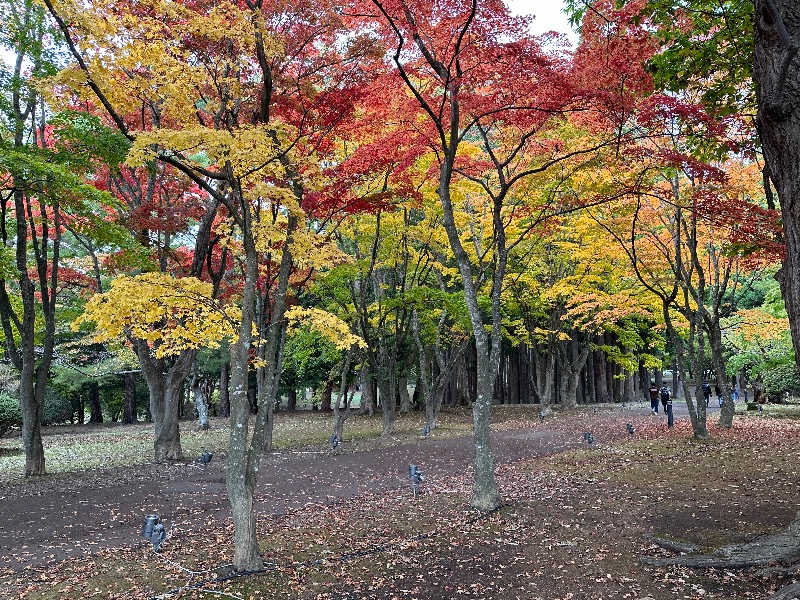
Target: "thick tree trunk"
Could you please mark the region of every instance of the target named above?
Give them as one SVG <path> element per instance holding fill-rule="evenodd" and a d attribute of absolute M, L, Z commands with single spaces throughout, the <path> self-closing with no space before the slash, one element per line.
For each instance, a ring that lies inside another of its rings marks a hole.
<path fill-rule="evenodd" d="M 96 381 L 91 381 L 88 385 L 88 397 L 90 409 L 90 413 L 89 424 L 99 424 L 103 423 L 102 407 L 100 401 L 99 386 Z"/>
<path fill-rule="evenodd" d="M 124 378 L 124 392 L 123 415 L 123 424 L 133 424 L 137 422 L 136 397 L 136 378 L 135 373 L 125 373 Z"/>
<path fill-rule="evenodd" d="M 411 398 L 408 389 L 408 378 L 406 374 L 402 376 L 398 377 L 398 391 L 400 410 L 400 414 L 407 414 L 411 412 Z"/>
<path fill-rule="evenodd" d="M 289 389 L 287 396 L 287 410 L 290 412 L 295 412 L 297 403 L 297 389 L 293 387 Z"/>
<path fill-rule="evenodd" d="M 372 376 L 372 372 L 369 363 L 365 362 L 359 375 L 359 379 L 361 391 L 360 409 L 359 413 L 362 414 L 374 415 L 376 409 L 375 382 Z"/>
<path fill-rule="evenodd" d="M 607 359 L 605 353 L 600 350 L 595 353 L 594 368 L 594 374 L 596 390 L 596 402 L 601 403 L 605 403 L 609 402 L 607 375 Z M 603 344 L 602 336 L 598 336 L 597 344 Z"/>
<path fill-rule="evenodd" d="M 186 350 L 172 360 L 169 369 L 166 368 L 167 360 L 154 358 L 146 341 L 136 339 L 134 343 L 137 354 L 150 395 L 150 409 L 155 430 L 154 443 L 154 461 L 159 462 L 182 459 L 179 423 L 181 396 L 184 381 L 190 372 L 196 350 Z"/>
<path fill-rule="evenodd" d="M 782 266 L 777 276 L 788 315 L 797 364 L 800 366 L 800 80 L 796 55 L 800 39 L 800 4 L 790 0 L 755 0 L 754 56 L 753 75 L 758 101 L 757 125 L 769 178 L 774 183 L 780 203 L 786 251 Z"/>
<path fill-rule="evenodd" d="M 25 477 L 45 475 L 45 458 L 41 434 L 41 427 L 44 403 L 44 392 L 43 385 L 41 391 L 34 383 L 34 359 L 32 351 L 30 360 L 24 361 L 24 367 L 21 373 L 19 392 L 22 421 L 21 435 L 25 454 Z"/>
<path fill-rule="evenodd" d="M 382 413 L 382 436 L 389 436 L 393 434 L 395 429 L 396 403 L 396 382 L 393 363 L 390 363 L 387 375 L 378 379 L 378 398 Z"/>

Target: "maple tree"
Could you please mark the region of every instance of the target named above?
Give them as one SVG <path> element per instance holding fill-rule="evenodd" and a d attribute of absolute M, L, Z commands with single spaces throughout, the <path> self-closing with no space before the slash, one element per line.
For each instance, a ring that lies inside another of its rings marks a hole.
<path fill-rule="evenodd" d="M 443 224 L 460 274 L 477 353 L 477 394 L 473 404 L 475 427 L 475 482 L 473 506 L 493 509 L 499 502 L 489 437 L 490 407 L 500 352 L 501 328 L 500 300 L 508 256 L 504 212 L 516 190 L 528 177 L 574 157 L 595 152 L 610 140 L 564 148 L 560 143 L 549 144 L 549 125 L 575 111 L 595 110 L 596 125 L 607 126 L 618 144 L 623 123 L 629 118 L 631 98 L 648 87 L 648 76 L 626 50 L 647 48 L 648 36 L 629 21 L 609 34 L 603 27 L 586 25 L 585 36 L 597 44 L 588 43 L 575 57 L 575 71 L 569 79 L 565 62 L 542 51 L 537 41 L 526 36 L 524 20 L 510 18 L 503 3 L 456 2 L 432 7 L 411 2 L 375 2 L 394 47 L 393 61 L 405 88 L 412 94 L 428 126 L 425 143 L 438 158 L 437 191 L 443 210 Z M 475 180 L 485 197 L 476 203 L 487 207 L 493 233 L 489 247 L 478 251 L 478 269 L 474 268 L 457 222 L 452 186 L 459 176 Z M 491 282 L 491 325 L 488 333 L 478 299 L 483 281 Z M 472 138 L 485 155 L 482 162 L 468 160 L 462 165 L 459 160 Z M 608 53 L 613 59 L 589 61 L 593 49 Z M 542 218 L 556 208 L 548 201 L 539 210 Z M 627 84 L 619 86 L 621 72 Z M 586 113 L 578 120 L 589 123 Z M 586 23 L 599 23 L 592 17 Z"/>
<path fill-rule="evenodd" d="M 371 50 L 371 40 L 351 34 L 342 46 L 337 37 L 349 29 L 334 5 L 255 2 L 242 5 L 167 4 L 159 2 L 77 4 L 45 1 L 65 37 L 77 64 L 60 74 L 58 82 L 93 97 L 132 143 L 127 162 L 134 166 L 158 159 L 183 173 L 202 191 L 226 207 L 231 222 L 226 235 L 242 251 L 241 317 L 231 351 L 231 437 L 228 458 L 228 489 L 236 527 L 234 564 L 238 570 L 261 568 L 256 540 L 252 493 L 261 455 L 268 443 L 269 425 L 277 391 L 285 329 L 284 314 L 293 265 L 293 243 L 301 238 L 305 192 L 319 187 L 319 161 L 325 150 L 325 134 L 347 115 L 358 88 L 358 72 L 352 65 Z M 247 386 L 251 346 L 258 347 L 259 411 L 251 432 Z M 110 52 L 96 55 L 96 48 L 107 48 Z"/>
<path fill-rule="evenodd" d="M 797 261 L 799 216 L 796 212 L 796 173 L 799 124 L 793 107 L 798 91 L 793 83 L 796 78 L 796 58 L 799 35 L 796 3 L 773 0 L 708 2 L 704 0 L 652 0 L 640 4 L 641 15 L 652 19 L 663 46 L 650 63 L 657 83 L 661 88 L 676 92 L 686 90 L 698 94 L 709 111 L 717 115 L 741 114 L 750 115 L 756 109 L 756 117 L 745 122 L 748 137 L 758 139 L 758 148 L 763 154 L 762 185 L 768 208 L 781 207 L 783 234 L 773 242 L 785 244 L 784 266 L 777 274 L 786 303 L 796 358 L 800 347 L 800 308 Z M 578 20 L 586 9 L 586 3 L 569 2 L 573 17 Z"/>

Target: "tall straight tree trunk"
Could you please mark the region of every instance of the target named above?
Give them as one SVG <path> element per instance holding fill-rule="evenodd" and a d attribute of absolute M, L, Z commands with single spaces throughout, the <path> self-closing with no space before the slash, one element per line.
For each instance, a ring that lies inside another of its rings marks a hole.
<path fill-rule="evenodd" d="M 230 378 L 230 363 L 226 361 L 221 363 L 220 368 L 219 396 L 218 411 L 218 416 L 226 417 L 230 415 L 230 398 L 229 394 Z"/>
<path fill-rule="evenodd" d="M 359 380 L 361 389 L 360 414 L 367 414 L 370 416 L 374 415 L 376 409 L 375 384 L 369 362 L 365 361 L 359 374 Z"/>
<path fill-rule="evenodd" d="M 259 378 L 258 410 L 251 436 L 250 429 L 250 403 L 248 399 L 248 381 L 250 350 L 253 339 L 253 325 L 257 316 L 257 296 L 256 285 L 259 275 L 258 255 L 252 233 L 253 222 L 249 207 L 244 206 L 242 229 L 248 233 L 243 236 L 246 269 L 242 298 L 242 314 L 238 340 L 231 345 L 230 433 L 226 485 L 231 504 L 234 527 L 234 568 L 239 571 L 256 570 L 263 567 L 257 542 L 255 514 L 253 508 L 253 495 L 261 457 L 271 438 L 271 426 L 286 333 L 284 318 L 289 280 L 292 265 L 291 244 L 297 225 L 297 216 L 289 215 L 276 288 L 273 293 L 269 321 L 260 331 L 268 331 L 260 351 L 265 361 L 257 374 Z"/>
<path fill-rule="evenodd" d="M 450 151 L 452 155 L 447 157 L 441 165 L 438 191 L 443 208 L 443 224 L 461 276 L 468 315 L 471 323 L 475 346 L 476 366 L 476 393 L 473 404 L 473 435 L 475 452 L 474 457 L 475 482 L 473 486 L 472 506 L 484 510 L 496 508 L 500 503 L 500 496 L 494 472 L 494 456 L 492 451 L 490 437 L 491 405 L 494 385 L 499 363 L 499 336 L 494 335 L 495 323 L 491 343 L 483 323 L 483 314 L 479 304 L 477 291 L 473 279 L 472 268 L 469 257 L 461 244 L 460 235 L 455 219 L 450 190 L 455 154 L 455 146 L 451 146 Z M 499 312 L 499 295 L 493 294 L 492 303 L 497 302 Z M 496 342 L 494 347 L 490 347 L 492 342 Z M 502 276 L 501 272 L 494 277 Z"/>
<path fill-rule="evenodd" d="M 595 354 L 594 367 L 594 374 L 596 390 L 596 401 L 599 403 L 605 403 L 609 402 L 607 375 L 607 359 L 605 353 L 601 350 L 597 350 Z M 597 343 L 602 345 L 603 341 L 600 335 Z"/>

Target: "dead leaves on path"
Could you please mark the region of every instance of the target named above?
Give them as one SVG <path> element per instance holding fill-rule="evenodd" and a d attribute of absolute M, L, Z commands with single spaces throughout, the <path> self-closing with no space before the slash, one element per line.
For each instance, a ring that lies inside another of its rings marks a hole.
<path fill-rule="evenodd" d="M 607 411 L 562 415 L 547 421 L 519 419 L 502 427 L 535 431 L 560 431 L 574 439 L 574 449 L 548 457 L 498 466 L 497 473 L 505 506 L 497 513 L 475 520 L 476 514 L 466 507 L 472 484 L 468 456 L 462 474 L 446 474 L 433 455 L 419 461 L 428 478 L 420 498 L 413 499 L 409 485 L 324 503 L 297 501 L 297 507 L 275 517 L 262 517 L 259 524 L 264 558 L 272 570 L 261 575 L 224 582 L 208 581 L 206 588 L 237 598 L 413 598 L 640 599 L 761 598 L 786 583 L 786 574 L 768 569 L 741 571 L 712 570 L 701 574 L 680 567 L 654 568 L 640 564 L 639 554 L 664 552 L 647 540 L 650 533 L 700 543 L 713 539 L 735 541 L 779 527 L 786 514 L 794 514 L 800 462 L 800 423 L 755 417 L 737 418 L 731 430 L 711 428 L 711 441 L 693 441 L 688 423 L 682 419 L 670 430 L 662 418 Z M 46 570 L 28 570 L 20 576 L 3 575 L 0 596 L 38 598 L 56 593 L 61 598 L 147 598 L 166 590 L 215 578 L 231 559 L 232 529 L 210 518 L 203 528 L 177 529 L 159 558 L 144 541 L 124 551 L 102 552 Z M 187 588 L 178 597 L 220 597 Z M 581 436 L 591 430 L 596 441 L 588 448 Z M 636 433 L 631 437 L 624 426 L 632 421 Z"/>

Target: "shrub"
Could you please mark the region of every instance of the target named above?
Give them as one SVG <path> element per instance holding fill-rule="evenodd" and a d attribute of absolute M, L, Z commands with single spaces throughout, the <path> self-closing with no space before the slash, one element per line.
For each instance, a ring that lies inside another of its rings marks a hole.
<path fill-rule="evenodd" d="M 42 425 L 53 425 L 67 423 L 73 420 L 74 410 L 71 401 L 53 388 L 48 387 L 45 392 L 45 398 Z"/>
<path fill-rule="evenodd" d="M 0 437 L 13 428 L 22 426 L 22 419 L 18 399 L 6 392 L 0 392 Z"/>
<path fill-rule="evenodd" d="M 764 382 L 764 386 L 770 401 L 782 401 L 784 398 L 784 392 L 789 392 L 793 395 L 797 393 L 800 388 L 800 375 L 794 361 L 772 366 L 764 370 L 761 375 Z"/>

